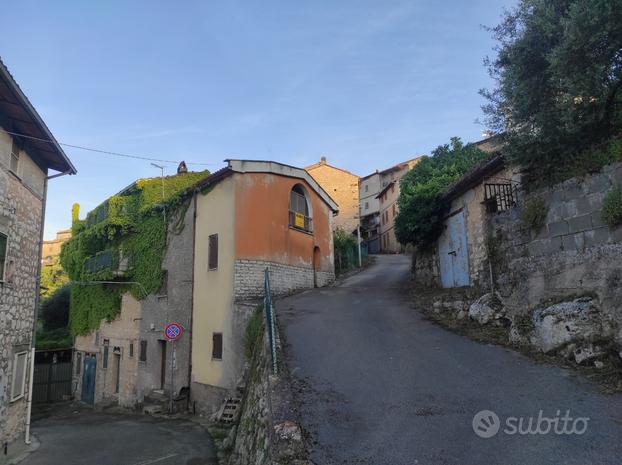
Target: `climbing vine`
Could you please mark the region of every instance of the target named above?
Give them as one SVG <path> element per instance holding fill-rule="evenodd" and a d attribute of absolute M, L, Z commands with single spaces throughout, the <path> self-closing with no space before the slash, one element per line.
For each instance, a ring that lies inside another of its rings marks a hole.
<path fill-rule="evenodd" d="M 164 178 L 164 190 L 161 178 L 141 179 L 120 193 L 111 197 L 86 215 L 84 221 L 78 218 L 79 207 L 75 204 L 72 210 L 74 236 L 62 246 L 61 263 L 71 279 L 70 329 L 73 335 L 86 334 L 98 328 L 101 320 L 112 320 L 119 314 L 122 294 L 128 291 L 139 300 L 161 288 L 163 276 L 162 263 L 165 254 L 167 227 L 171 223 L 173 234 L 179 234 L 183 228 L 183 219 L 190 203 L 191 186 L 208 175 L 207 171 L 192 173 L 185 173 Z M 114 283 L 100 283 L 107 280 Z"/>

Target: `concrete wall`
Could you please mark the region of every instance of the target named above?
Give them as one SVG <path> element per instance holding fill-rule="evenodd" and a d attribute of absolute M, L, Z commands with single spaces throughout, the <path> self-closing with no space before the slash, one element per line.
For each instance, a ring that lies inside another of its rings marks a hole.
<path fill-rule="evenodd" d="M 333 228 L 340 228 L 349 233 L 355 230 L 358 226 L 359 222 L 358 218 L 359 210 L 359 177 L 345 170 L 340 169 L 327 164 L 325 158 L 322 161 L 305 169 L 309 173 L 339 206 L 339 211 L 337 215 L 333 220 Z"/>
<path fill-rule="evenodd" d="M 0 283 L 0 439 L 10 441 L 24 430 L 27 388 L 29 381 L 27 371 L 24 397 L 11 402 L 11 390 L 13 383 L 13 363 L 15 354 L 30 350 L 33 323 L 35 312 L 35 298 L 39 288 L 36 280 L 37 268 L 40 258 L 39 242 L 41 230 L 41 217 L 45 172 L 34 163 L 28 154 L 28 150 L 22 150 L 17 175 L 9 171 L 9 166 L 11 147 L 11 136 L 0 129 L 0 232 L 8 235 L 8 245 L 5 280 Z"/>

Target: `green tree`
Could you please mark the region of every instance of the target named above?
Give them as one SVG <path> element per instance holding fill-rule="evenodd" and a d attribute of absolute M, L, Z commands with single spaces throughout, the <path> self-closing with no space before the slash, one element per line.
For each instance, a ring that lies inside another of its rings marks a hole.
<path fill-rule="evenodd" d="M 497 83 L 494 89 L 480 91 L 489 101 L 483 108 L 489 128 L 504 133 L 505 144 L 504 153 L 525 167 L 528 182 L 555 171 L 579 157 L 593 146 L 602 142 L 619 132 L 622 121 L 622 0 L 521 0 L 516 8 L 506 13 L 502 22 L 490 30 L 498 43 L 496 58 L 485 60 L 490 73 Z"/>
<path fill-rule="evenodd" d="M 442 221 L 448 206 L 442 199 L 442 195 L 446 188 L 489 155 L 471 144 L 464 145 L 459 138 L 453 137 L 449 144 L 439 146 L 432 153 L 432 157 L 427 157 L 420 161 L 414 168 L 404 175 L 400 183 L 400 195 L 398 201 L 399 211 L 395 224 L 396 236 L 399 242 L 405 244 L 409 243 L 422 247 L 427 246 L 439 236 L 442 229 Z"/>
<path fill-rule="evenodd" d="M 70 300 L 70 284 L 65 284 L 56 290 L 52 295 L 41 302 L 39 315 L 44 331 L 50 331 L 62 328 L 67 328 L 69 322 Z"/>

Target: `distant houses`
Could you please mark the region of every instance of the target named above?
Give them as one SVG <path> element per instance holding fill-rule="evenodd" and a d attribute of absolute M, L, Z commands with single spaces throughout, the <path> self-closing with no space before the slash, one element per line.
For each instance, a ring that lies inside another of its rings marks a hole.
<path fill-rule="evenodd" d="M 27 401 L 31 393 L 34 335 L 39 288 L 40 259 L 47 185 L 52 175 L 51 170 L 64 174 L 75 174 L 76 170 L 41 118 L 21 90 L 4 64 L 0 60 L 0 437 L 3 443 L 16 439 L 26 428 L 27 418 Z"/>
<path fill-rule="evenodd" d="M 184 180 L 198 173 L 184 173 L 165 178 L 168 184 L 183 187 L 170 193 L 162 202 L 147 204 L 137 222 L 123 220 L 138 199 L 150 198 L 150 185 L 157 185 L 158 179 L 139 182 L 107 201 L 106 213 L 92 212 L 86 217 L 88 224 L 67 243 L 64 255 L 78 242 L 88 237 L 106 221 L 112 205 L 122 206 L 114 226 L 127 227 L 123 234 L 140 234 L 141 222 L 155 221 L 167 211 L 165 242 L 154 241 L 163 248 L 161 263 L 161 282 L 141 291 L 130 282 L 139 279 L 136 268 L 144 266 L 143 258 L 135 256 L 137 238 L 99 242 L 84 262 L 86 269 L 72 270 L 100 281 L 100 292 L 119 295 L 117 312 L 79 329 L 84 333 L 76 338 L 74 374 L 77 398 L 90 403 L 116 403 L 126 406 L 166 403 L 172 398 L 175 405 L 185 408 L 191 403 L 198 411 L 215 412 L 225 398 L 234 394 L 241 377 L 244 364 L 244 337 L 247 322 L 262 301 L 266 271 L 275 296 L 330 283 L 334 278 L 332 231 L 337 204 L 305 170 L 274 162 L 229 160 L 225 168 L 189 183 Z M 184 334 L 173 344 L 167 341 L 163 330 L 170 323 L 180 324 Z M 86 296 L 88 292 L 77 290 L 75 297 Z"/>

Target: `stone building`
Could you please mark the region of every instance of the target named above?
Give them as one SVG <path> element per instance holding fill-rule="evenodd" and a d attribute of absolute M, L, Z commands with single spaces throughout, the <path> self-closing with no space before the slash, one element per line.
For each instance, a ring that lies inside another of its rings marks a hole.
<path fill-rule="evenodd" d="M 305 170 L 273 162 L 228 160 L 228 166 L 201 179 L 181 195 L 188 200 L 187 209 L 179 209 L 180 218 L 171 218 L 162 267 L 166 272 L 162 288 L 140 300 L 127 293 L 123 294 L 120 313 L 111 321 L 102 320 L 97 330 L 76 338 L 75 384 L 77 397 L 91 403 L 115 402 L 127 407 L 167 400 L 172 394 L 181 409 L 190 400 L 198 410 L 212 412 L 218 409 L 223 399 L 235 393 L 244 363 L 244 337 L 247 322 L 264 295 L 264 274 L 268 268 L 273 293 L 277 295 L 328 284 L 334 279 L 332 220 L 338 206 Z M 183 336 L 173 344 L 165 341 L 164 328 L 169 322 L 178 322 L 183 328 Z M 118 284 L 123 285 L 123 267 L 133 266 L 118 259 Z"/>
<path fill-rule="evenodd" d="M 58 259 L 60 255 L 62 244 L 69 240 L 71 237 L 71 229 L 64 229 L 66 230 L 57 231 L 55 239 L 48 240 L 44 240 L 42 244 L 42 264 L 45 266 L 50 266 L 57 263 Z"/>
<path fill-rule="evenodd" d="M 55 176 L 49 170 L 57 171 L 61 174 L 76 174 L 75 169 L 38 114 L 0 60 L 0 442 L 5 443 L 17 438 L 25 429 L 32 357 L 34 344 L 33 334 L 38 296 L 42 233 L 48 180 Z"/>
<path fill-rule="evenodd" d="M 326 157 L 322 157 L 319 162 L 304 168 L 330 196 L 338 205 L 339 211 L 333 222 L 333 228 L 340 228 L 349 233 L 357 230 L 359 223 L 359 177 L 346 170 L 331 165 L 327 163 Z"/>
<path fill-rule="evenodd" d="M 394 220 L 398 210 L 397 201 L 399 194 L 399 181 L 404 174 L 414 167 L 421 157 L 413 159 L 397 164 L 390 168 L 373 173 L 360 179 L 359 194 L 360 204 L 361 231 L 362 239 L 367 243 L 370 254 L 380 252 L 395 253 L 403 251 L 403 246 L 396 241 L 394 230 Z"/>

